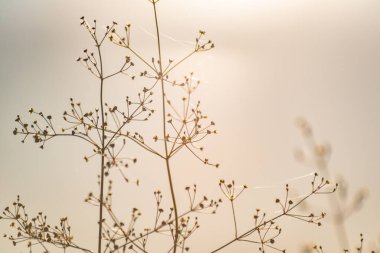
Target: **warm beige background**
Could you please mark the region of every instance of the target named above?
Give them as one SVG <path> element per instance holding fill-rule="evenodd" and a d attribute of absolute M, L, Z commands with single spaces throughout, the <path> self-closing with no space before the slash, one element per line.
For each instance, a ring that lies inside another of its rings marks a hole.
<path fill-rule="evenodd" d="M 185 208 L 185 195 L 181 192 L 185 185 L 197 183 L 202 194 L 219 197 L 217 185 L 219 178 L 234 179 L 251 187 L 238 202 L 237 213 L 241 231 L 248 229 L 254 208 L 260 207 L 271 215 L 277 210 L 272 201 L 283 193 L 282 185 L 294 178 L 313 172 L 313 168 L 299 164 L 293 157 L 293 150 L 304 143 L 293 123 L 297 117 L 304 116 L 313 124 L 317 138 L 323 142 L 327 141 L 334 147 L 330 165 L 333 175 L 343 174 L 348 182 L 351 195 L 364 186 L 369 190 L 370 196 L 363 209 L 348 220 L 347 225 L 352 246 L 357 245 L 359 232 L 364 233 L 369 246 L 377 245 L 380 232 L 379 212 L 380 118 L 379 104 L 380 94 L 380 2 L 375 0 L 233 0 L 162 0 L 158 6 L 166 57 L 177 59 L 189 50 L 188 41 L 192 41 L 199 29 L 205 29 L 216 44 L 216 50 L 195 57 L 177 70 L 178 77 L 192 71 L 205 83 L 196 94 L 202 101 L 204 110 L 217 124 L 220 134 L 208 140 L 207 151 L 210 158 L 223 164 L 220 169 L 205 167 L 184 152 L 174 163 L 174 175 L 179 198 L 183 198 L 181 209 Z M 154 40 L 149 34 L 154 32 L 152 10 L 147 0 L 94 1 L 0 0 L 0 107 L 2 118 L 0 153 L 2 163 L 0 171 L 0 208 L 6 207 L 19 193 L 32 214 L 45 209 L 52 224 L 61 216 L 69 216 L 76 238 L 86 246 L 94 248 L 96 237 L 96 220 L 97 210 L 84 204 L 83 200 L 88 191 L 96 189 L 97 161 L 85 164 L 82 157 L 90 151 L 80 142 L 58 139 L 50 142 L 42 152 L 31 142 L 23 145 L 12 134 L 16 114 L 28 117 L 27 110 L 31 107 L 59 116 L 68 106 L 68 98 L 73 97 L 81 101 L 88 110 L 97 106 L 97 84 L 75 60 L 84 48 L 92 46 L 89 36 L 79 25 L 79 17 L 97 18 L 99 24 L 106 24 L 114 20 L 122 24 L 133 23 L 132 41 L 147 59 L 155 52 Z M 118 206 L 122 217 L 128 218 L 130 209 L 134 206 L 140 207 L 146 219 L 141 226 L 147 226 L 152 223 L 153 191 L 160 187 L 168 197 L 164 169 L 159 161 L 141 153 L 141 149 L 131 148 L 130 153 L 139 157 L 139 163 L 130 170 L 131 178 L 141 178 L 141 187 L 116 183 Z M 320 228 L 285 219 L 283 226 L 284 233 L 277 245 L 298 253 L 303 243 L 319 243 L 324 245 L 328 252 L 339 252 L 334 231 L 327 222 Z M 229 205 L 223 205 L 218 215 L 201 219 L 202 227 L 192 240 L 193 252 L 207 252 L 233 236 Z M 119 78 L 106 92 L 107 100 L 119 101 L 130 90 L 135 91 L 141 83 Z M 110 48 L 106 62 L 113 67 L 123 58 L 125 50 Z M 0 240 L 0 252 L 27 252 L 23 247 L 13 248 L 6 240 Z M 141 129 L 151 136 L 161 131 L 156 118 L 152 118 L 152 126 Z M 251 245 L 237 244 L 222 252 L 250 252 Z M 300 189 L 311 179 L 307 177 L 290 182 Z M 314 202 L 317 209 L 321 207 L 328 211 L 327 201 L 323 197 Z M 6 231 L 6 225 L 0 222 L 0 232 Z M 257 186 L 269 186 L 263 190 Z"/>

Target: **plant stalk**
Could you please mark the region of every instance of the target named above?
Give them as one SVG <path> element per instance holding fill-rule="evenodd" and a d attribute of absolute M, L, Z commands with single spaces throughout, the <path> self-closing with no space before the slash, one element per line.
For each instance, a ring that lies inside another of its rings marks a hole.
<path fill-rule="evenodd" d="M 103 213 L 103 207 L 104 177 L 104 173 L 105 165 L 104 167 L 105 140 L 104 110 L 103 99 L 103 84 L 104 86 L 103 69 L 102 58 L 101 53 L 100 46 L 97 42 L 97 47 L 99 56 L 100 68 L 100 100 L 101 120 L 102 124 L 101 129 L 102 134 L 101 145 L 101 166 L 100 173 L 101 171 L 100 180 L 100 195 L 99 216 L 99 222 L 98 229 L 99 227 L 98 236 L 98 253 L 101 253 L 102 245 L 102 235 Z"/>
<path fill-rule="evenodd" d="M 170 188 L 173 207 L 174 211 L 175 221 L 175 226 L 173 246 L 173 253 L 176 253 L 177 248 L 178 236 L 179 231 L 178 230 L 178 214 L 173 183 L 170 167 L 170 161 L 169 163 L 170 158 L 168 150 L 167 138 L 166 121 L 166 113 L 165 94 L 165 90 L 163 76 L 162 59 L 161 50 L 161 46 L 159 30 L 157 13 L 156 8 L 156 2 L 154 1 L 152 2 L 154 10 L 155 22 L 157 38 L 157 42 L 159 58 L 159 71 L 158 76 L 160 80 L 161 86 L 162 97 L 163 119 L 163 135 L 165 150 L 165 160 L 168 178 Z"/>

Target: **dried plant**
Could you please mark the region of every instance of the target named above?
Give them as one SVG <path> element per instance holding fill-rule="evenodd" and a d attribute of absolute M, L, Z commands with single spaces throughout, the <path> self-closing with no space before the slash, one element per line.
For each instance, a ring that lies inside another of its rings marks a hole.
<path fill-rule="evenodd" d="M 285 198 L 281 201 L 278 197 L 275 201 L 281 208 L 281 213 L 274 217 L 268 218 L 266 217 L 266 213 L 261 213 L 259 208 L 257 209 L 253 216 L 254 226 L 246 232 L 240 234 L 238 231 L 235 214 L 234 201 L 237 199 L 247 186 L 243 186 L 243 189 L 236 189 L 234 181 L 227 185 L 222 179 L 219 184 L 224 195 L 228 198 L 231 203 L 235 229 L 234 236 L 235 238 L 211 252 L 217 252 L 222 249 L 235 242 L 241 241 L 259 245 L 259 252 L 265 252 L 266 248 L 273 249 L 277 251 L 285 252 L 285 249 L 281 249 L 274 246 L 275 238 L 280 235 L 282 230 L 276 223 L 278 219 L 285 216 L 320 226 L 321 224 L 320 220 L 325 217 L 325 212 L 318 215 L 311 213 L 298 213 L 297 209 L 301 204 L 314 195 L 329 194 L 336 191 L 337 185 L 331 188 L 328 187 L 330 183 L 329 181 L 324 179 L 323 177 L 319 179 L 316 172 L 311 183 L 311 188 L 310 192 L 305 194 L 301 199 L 297 200 L 289 198 L 289 185 L 286 185 L 285 190 Z"/>
<path fill-rule="evenodd" d="M 199 194 L 196 185 L 184 187 L 190 203 L 185 211 L 180 214 L 174 186 L 175 180 L 172 176 L 172 159 L 179 153 L 184 150 L 204 164 L 219 168 L 219 164 L 203 156 L 204 148 L 201 144 L 204 139 L 217 133 L 214 122 L 209 120 L 202 110 L 199 101 L 193 101 L 194 93 L 200 84 L 191 73 L 181 81 L 171 79 L 171 74 L 179 65 L 195 54 L 210 50 L 215 47 L 213 41 L 205 39 L 206 33 L 201 30 L 195 40 L 194 47 L 178 61 L 164 61 L 160 36 L 157 7 L 159 0 L 148 0 L 153 8 L 156 32 L 157 56 L 147 60 L 133 46 L 130 23 L 118 30 L 118 24 L 114 22 L 106 27 L 105 31 L 98 28 L 96 19 L 91 23 L 83 16 L 79 22 L 89 34 L 95 46 L 94 50 L 86 49 L 77 60 L 83 66 L 97 79 L 99 92 L 99 107 L 88 111 L 81 103 L 71 98 L 69 108 L 62 115 L 65 122 L 64 127 L 57 127 L 51 115 L 30 108 L 29 113 L 35 118 L 30 122 L 17 115 L 14 134 L 22 137 L 22 142 L 32 139 L 42 150 L 48 142 L 56 137 L 75 137 L 90 145 L 92 152 L 83 156 L 86 162 L 96 157 L 99 159 L 98 183 L 99 193 L 89 193 L 84 202 L 96 207 L 99 214 L 98 225 L 97 250 L 84 248 L 75 241 L 67 218 L 62 218 L 57 226 L 49 225 L 46 216 L 41 212 L 31 219 L 19 197 L 11 206 L 5 208 L 0 219 L 9 221 L 11 227 L 15 229 L 15 234 L 5 235 L 14 245 L 25 243 L 31 251 L 40 246 L 44 252 L 50 252 L 51 245 L 63 250 L 72 249 L 84 252 L 155 252 L 155 246 L 150 244 L 152 236 L 169 235 L 171 242 L 167 247 L 167 252 L 186 252 L 190 250 L 189 239 L 199 228 L 198 214 L 215 214 L 223 199 L 213 199 Z M 313 212 L 305 213 L 299 208 L 302 203 L 318 195 L 330 194 L 336 191 L 338 184 L 332 184 L 324 177 L 319 177 L 316 172 L 311 182 L 310 191 L 296 199 L 289 198 L 289 184 L 285 188 L 285 196 L 274 200 L 282 210 L 278 215 L 271 217 L 259 209 L 254 210 L 250 230 L 240 232 L 237 218 L 236 201 L 246 189 L 246 185 L 241 186 L 220 180 L 219 185 L 221 192 L 230 204 L 234 227 L 231 234 L 232 238 L 210 252 L 218 252 L 232 244 L 242 242 L 255 244 L 260 252 L 271 250 L 285 252 L 276 242 L 276 238 L 282 234 L 279 222 L 281 218 L 286 217 L 319 226 L 326 214 Z M 166 171 L 167 181 L 161 183 L 169 186 L 171 202 L 170 206 L 163 206 L 163 193 L 159 190 L 154 192 L 154 225 L 140 230 L 135 226 L 142 216 L 138 208 L 132 207 L 129 220 L 125 221 L 118 217 L 113 206 L 113 182 L 106 177 L 117 170 L 125 181 L 130 182 L 125 169 L 131 163 L 136 163 L 137 159 L 128 155 L 127 143 L 132 143 L 161 160 Z M 152 82 L 148 87 L 142 87 L 138 94 L 127 94 L 123 107 L 104 102 L 105 83 L 122 74 L 134 82 L 140 80 Z M 122 65 L 114 72 L 105 72 L 103 47 L 109 41 L 127 52 Z M 131 130 L 136 122 L 145 121 L 149 124 L 150 117 L 158 111 L 163 131 L 153 136 Z M 146 68 L 136 74 L 134 61 L 139 61 Z M 183 96 L 170 98 L 172 90 L 183 90 Z M 153 103 L 157 98 L 160 107 Z M 314 248 L 318 252 L 322 252 L 322 248 Z"/>

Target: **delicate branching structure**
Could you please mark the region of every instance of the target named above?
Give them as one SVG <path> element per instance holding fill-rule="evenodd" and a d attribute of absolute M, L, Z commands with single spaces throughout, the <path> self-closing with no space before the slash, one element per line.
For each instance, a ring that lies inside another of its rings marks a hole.
<path fill-rule="evenodd" d="M 118 71 L 109 74 L 104 72 L 103 63 L 102 46 L 114 28 L 116 23 L 106 27 L 106 32 L 98 32 L 96 19 L 91 26 L 83 16 L 80 23 L 87 30 L 95 44 L 95 53 L 85 49 L 84 56 L 77 59 L 88 71 L 98 79 L 100 91 L 100 109 L 96 109 L 92 111 L 84 112 L 80 103 L 70 99 L 70 110 L 63 113 L 63 118 L 69 125 L 59 130 L 55 128 L 52 122 L 52 116 L 45 116 L 43 112 L 36 113 L 33 108 L 28 111 L 32 114 L 36 114 L 38 118 L 30 124 L 23 122 L 18 115 L 16 121 L 22 127 L 14 129 L 13 133 L 25 136 L 22 141 L 25 141 L 30 135 L 42 149 L 47 141 L 59 136 L 70 136 L 79 138 L 92 145 L 93 151 L 91 155 L 85 157 L 86 162 L 90 158 L 96 155 L 100 155 L 100 202 L 103 203 L 104 179 L 110 168 L 115 167 L 120 169 L 120 165 L 125 165 L 122 158 L 118 157 L 125 144 L 125 138 L 136 139 L 135 135 L 130 136 L 128 132 L 122 135 L 122 130 L 129 124 L 135 121 L 147 120 L 153 112 L 149 107 L 153 93 L 147 89 L 143 89 L 142 94 L 138 94 L 139 100 L 133 103 L 127 96 L 126 101 L 126 105 L 123 110 L 119 110 L 117 106 L 109 106 L 103 101 L 104 85 L 105 81 L 118 74 L 125 73 L 128 69 L 134 65 L 131 61 L 129 57 L 125 57 L 125 62 Z M 102 246 L 103 205 L 99 205 L 99 230 L 98 251 L 101 252 Z"/>
<path fill-rule="evenodd" d="M 175 219 L 172 208 L 166 211 L 162 206 L 162 194 L 160 190 L 155 191 L 154 195 L 156 202 L 155 220 L 154 225 L 139 232 L 135 229 L 135 225 L 141 215 L 137 208 L 133 208 L 129 222 L 120 221 L 114 212 L 112 206 L 112 180 L 108 185 L 108 190 L 105 199 L 104 207 L 111 218 L 110 224 L 106 219 L 105 223 L 104 240 L 107 242 L 105 252 L 123 252 L 126 248 L 135 249 L 143 252 L 147 251 L 147 246 L 148 238 L 154 235 L 170 236 L 173 237 L 175 232 Z M 197 186 L 195 185 L 192 187 L 186 187 L 185 190 L 187 192 L 190 204 L 188 210 L 178 216 L 180 223 L 178 247 L 185 249 L 185 242 L 193 233 L 199 227 L 196 214 L 215 214 L 222 200 L 209 200 L 205 195 L 197 201 Z M 89 193 L 85 201 L 95 206 L 100 206 L 100 199 L 95 197 L 93 193 Z M 191 225 L 191 220 L 196 221 Z"/>
<path fill-rule="evenodd" d="M 33 118 L 30 122 L 18 116 L 13 134 L 21 136 L 23 142 L 32 139 L 42 150 L 49 141 L 58 137 L 73 137 L 88 143 L 91 151 L 84 155 L 84 161 L 99 158 L 98 181 L 99 192 L 86 195 L 85 202 L 96 207 L 99 212 L 97 246 L 96 253 L 155 252 L 155 246 L 150 244 L 152 236 L 170 238 L 170 244 L 167 248 L 167 252 L 186 252 L 190 250 L 189 239 L 200 227 L 198 214 L 215 214 L 222 201 L 199 194 L 197 185 L 184 187 L 188 198 L 188 205 L 181 214 L 178 207 L 172 172 L 172 161 L 183 149 L 202 163 L 217 168 L 221 166 L 203 155 L 204 147 L 201 142 L 208 137 L 217 134 L 214 121 L 209 120 L 202 110 L 200 101 L 194 100 L 194 93 L 200 84 L 192 72 L 180 81 L 172 79 L 172 72 L 182 63 L 195 54 L 211 50 L 214 46 L 213 41 L 204 39 L 206 33 L 201 30 L 195 39 L 193 48 L 179 60 L 164 59 L 160 37 L 157 7 L 159 0 L 147 0 L 152 4 L 156 34 L 157 55 L 149 60 L 145 59 L 133 46 L 130 24 L 125 25 L 120 33 L 117 22 L 113 22 L 103 30 L 99 29 L 96 20 L 89 22 L 84 16 L 80 20 L 80 24 L 88 33 L 94 44 L 94 50 L 85 49 L 77 61 L 98 81 L 99 108 L 89 109 L 71 97 L 68 109 L 63 112 L 63 126 L 58 127 L 51 115 L 31 109 L 29 111 Z M 283 232 L 277 223 L 280 218 L 287 217 L 313 224 L 319 225 L 326 214 L 302 213 L 296 208 L 313 196 L 334 193 L 337 185 L 331 187 L 329 181 L 315 174 L 311 184 L 311 190 L 299 199 L 289 198 L 289 186 L 286 184 L 284 200 L 275 199 L 282 211 L 277 216 L 269 217 L 258 209 L 254 212 L 251 229 L 242 233 L 238 228 L 238 217 L 235 207 L 237 198 L 248 188 L 245 184 L 241 186 L 220 180 L 219 187 L 231 206 L 234 227 L 232 239 L 211 251 L 217 252 L 234 243 L 243 242 L 257 244 L 260 252 L 271 250 L 286 252 L 275 245 L 276 239 Z M 168 181 L 162 185 L 169 187 L 171 204 L 167 207 L 163 203 L 163 195 L 161 190 L 154 191 L 153 224 L 142 229 L 137 226 L 141 219 L 142 214 L 137 207 L 132 207 L 128 218 L 119 218 L 113 204 L 113 182 L 106 178 L 116 169 L 126 182 L 130 182 L 126 169 L 129 165 L 137 162 L 137 158 L 126 151 L 129 144 L 133 144 L 160 160 Z M 40 246 L 45 252 L 49 252 L 49 245 L 65 250 L 69 248 L 84 252 L 95 252 L 75 244 L 67 218 L 63 218 L 58 226 L 48 225 L 46 216 L 41 213 L 30 219 L 18 197 L 12 207 L 6 207 L 0 220 L 10 220 L 10 226 L 16 228 L 16 235 L 6 235 L 16 245 L 26 241 L 28 247 Z M 141 88 L 139 94 L 125 94 L 125 104 L 116 105 L 104 101 L 105 84 L 117 75 L 125 75 L 130 82 L 142 80 L 150 85 Z M 104 69 L 104 43 L 114 44 L 127 52 L 120 67 L 110 73 Z M 131 130 L 134 123 L 150 121 L 154 119 L 158 120 L 162 127 L 160 132 L 152 136 Z M 134 70 L 136 60 L 145 67 L 140 71 Z M 175 90 L 183 92 L 180 97 L 172 95 L 179 93 Z M 158 101 L 158 107 L 154 101 Z"/>
<path fill-rule="evenodd" d="M 79 246 L 73 241 L 73 236 L 71 232 L 71 227 L 69 224 L 67 217 L 60 219 L 59 225 L 55 226 L 50 226 L 47 222 L 47 216 L 40 212 L 35 217 L 29 217 L 24 206 L 20 201 L 18 196 L 17 199 L 11 206 L 5 208 L 0 219 L 9 220 L 10 222 L 10 226 L 15 228 L 17 231 L 17 235 L 9 235 L 5 234 L 4 236 L 10 240 L 14 246 L 27 240 L 27 247 L 31 249 L 33 245 L 39 245 L 43 248 L 45 252 L 49 252 L 45 245 L 46 244 L 51 244 L 59 248 L 65 249 L 68 248 L 72 248 L 80 250 L 84 252 L 93 252 L 89 250 Z"/>
<path fill-rule="evenodd" d="M 121 155 L 127 141 L 131 141 L 147 151 L 164 160 L 171 192 L 172 209 L 168 219 L 162 222 L 160 226 L 155 225 L 153 232 L 161 232 L 163 225 L 168 226 L 173 238 L 173 252 L 176 252 L 177 246 L 184 248 L 185 241 L 194 231 L 198 226 L 196 222 L 193 229 L 187 229 L 190 218 L 178 214 L 170 165 L 170 161 L 181 149 L 186 149 L 205 164 L 220 166 L 211 162 L 199 154 L 204 148 L 198 146 L 201 141 L 209 135 L 217 133 L 214 128 L 215 122 L 203 123 L 207 118 L 200 109 L 200 102 L 192 107 L 191 96 L 200 82 L 194 82 L 192 75 L 185 77 L 185 82 L 178 82 L 169 79 L 169 74 L 181 63 L 197 52 L 207 51 L 215 46 L 212 42 L 203 40 L 205 32 L 201 30 L 195 41 L 194 49 L 187 55 L 177 62 L 170 60 L 165 66 L 163 63 L 156 5 L 158 1 L 151 1 L 153 8 L 156 28 L 158 59 L 152 58 L 151 64 L 135 51 L 131 43 L 130 24 L 124 27 L 126 37 L 120 36 L 116 29 L 117 23 L 113 22 L 104 32 L 98 30 L 96 19 L 91 23 L 82 16 L 81 25 L 87 30 L 95 45 L 94 53 L 86 48 L 83 52 L 83 56 L 76 59 L 99 81 L 100 95 L 100 107 L 90 111 L 84 111 L 81 103 L 70 99 L 70 109 L 63 113 L 63 119 L 69 125 L 59 129 L 53 124 L 52 116 L 30 109 L 30 113 L 37 117 L 32 123 L 26 123 L 17 115 L 16 122 L 20 125 L 14 129 L 13 134 L 23 136 L 23 143 L 30 135 L 43 149 L 47 141 L 57 137 L 69 136 L 79 138 L 88 143 L 92 146 L 92 153 L 83 157 L 87 161 L 96 156 L 100 156 L 99 196 L 91 193 L 85 201 L 99 206 L 99 222 L 98 252 L 102 251 L 102 239 L 108 241 L 105 251 L 113 245 L 113 250 L 118 249 L 116 242 L 123 237 L 126 241 L 124 248 L 129 244 L 128 239 L 139 250 L 144 251 L 149 230 L 145 233 L 145 237 L 130 239 L 134 237 L 133 226 L 137 219 L 138 215 L 137 209 L 133 209 L 131 223 L 128 229 L 124 229 L 121 222 L 117 219 L 111 208 L 111 186 L 109 182 L 109 193 L 105 197 L 105 178 L 113 167 L 118 169 L 125 180 L 129 181 L 123 170 L 131 162 L 136 163 L 136 158 Z M 126 95 L 126 103 L 122 108 L 104 102 L 104 83 L 116 75 L 125 74 L 135 81 L 135 75 L 130 74 L 130 70 L 134 65 L 130 57 L 135 58 L 143 63 L 148 69 L 141 72 L 140 77 L 150 79 L 154 82 L 149 88 L 144 87 L 135 101 Z M 160 152 L 147 142 L 141 133 L 128 131 L 128 126 L 136 121 L 147 121 L 155 111 L 151 108 L 153 91 L 158 85 L 161 91 L 163 133 L 153 137 L 153 142 L 161 142 L 164 147 L 164 152 Z M 108 39 L 113 43 L 127 49 L 131 56 L 126 56 L 123 65 L 117 70 L 108 74 L 104 71 L 102 46 Z M 183 105 L 183 110 L 180 114 L 168 98 L 165 91 L 167 86 L 184 88 L 185 94 L 182 99 Z M 190 212 L 197 212 L 218 206 L 218 202 L 212 201 L 206 204 L 207 198 L 195 205 L 193 195 Z M 107 212 L 117 229 L 112 232 L 104 217 L 103 210 Z M 139 246 L 135 241 L 141 244 L 141 240 L 145 241 Z M 158 209 L 159 215 L 162 209 Z"/>
<path fill-rule="evenodd" d="M 227 183 L 221 179 L 219 185 L 224 195 L 231 203 L 233 217 L 235 230 L 233 239 L 214 250 L 211 252 L 217 252 L 236 242 L 246 242 L 259 245 L 259 251 L 264 252 L 268 249 L 272 249 L 278 251 L 284 252 L 286 251 L 275 246 L 275 239 L 281 234 L 282 230 L 276 223 L 279 218 L 287 216 L 302 221 L 320 226 L 321 224 L 320 220 L 324 218 L 326 214 L 322 212 L 321 214 L 317 215 L 313 213 L 305 214 L 297 212 L 297 209 L 300 205 L 311 197 L 317 195 L 330 194 L 336 191 L 338 184 L 330 188 L 330 182 L 322 177 L 319 179 L 316 172 L 311 183 L 311 191 L 298 200 L 289 198 L 289 187 L 287 184 L 284 192 L 286 192 L 284 200 L 282 202 L 278 197 L 275 201 L 281 208 L 281 213 L 275 217 L 267 218 L 266 213 L 262 213 L 258 208 L 253 215 L 253 227 L 244 233 L 238 233 L 235 210 L 233 203 L 242 193 L 248 186 L 237 187 L 234 181 Z"/>

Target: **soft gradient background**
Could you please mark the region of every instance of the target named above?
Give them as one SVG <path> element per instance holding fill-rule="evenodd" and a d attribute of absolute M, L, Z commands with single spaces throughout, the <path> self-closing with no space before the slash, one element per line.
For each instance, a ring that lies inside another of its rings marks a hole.
<path fill-rule="evenodd" d="M 250 187 L 237 203 L 239 231 L 249 228 L 253 212 L 258 206 L 273 216 L 278 209 L 273 203 L 275 198 L 283 195 L 283 185 L 288 182 L 302 193 L 311 178 L 291 179 L 313 172 L 314 168 L 300 164 L 294 158 L 294 149 L 303 145 L 303 140 L 294 123 L 298 116 L 306 117 L 313 126 L 317 140 L 330 143 L 333 149 L 330 165 L 332 175 L 344 175 L 352 195 L 364 186 L 371 193 L 361 211 L 353 215 L 347 222 L 351 246 L 357 246 L 360 232 L 364 233 L 367 246 L 376 247 L 380 232 L 379 170 L 380 164 L 380 110 L 380 2 L 375 0 L 191 0 L 162 0 L 158 6 L 161 30 L 164 35 L 164 57 L 178 59 L 192 48 L 186 41 L 193 41 L 199 29 L 203 29 L 216 44 L 215 50 L 197 55 L 179 68 L 176 74 L 179 78 L 193 70 L 203 84 L 195 95 L 202 101 L 203 109 L 217 124 L 220 134 L 208 140 L 206 151 L 210 159 L 220 162 L 222 166 L 218 169 L 204 166 L 186 152 L 174 161 L 173 170 L 181 210 L 186 209 L 185 185 L 197 184 L 201 194 L 216 198 L 220 196 L 217 185 L 220 178 L 233 179 L 239 184 L 246 184 Z M 136 48 L 148 59 L 155 54 L 155 41 L 149 33 L 154 33 L 152 9 L 148 2 L 139 0 L 99 1 L 0 0 L 0 108 L 1 112 L 0 149 L 0 208 L 7 206 L 20 194 L 31 215 L 44 209 L 51 224 L 58 223 L 58 217 L 69 216 L 76 240 L 88 248 L 95 248 L 97 210 L 82 201 L 89 191 L 96 191 L 97 160 L 86 164 L 82 157 L 91 150 L 77 140 L 57 139 L 47 144 L 43 152 L 31 142 L 21 145 L 19 136 L 12 136 L 16 114 L 28 119 L 29 107 L 55 115 L 57 127 L 61 124 L 60 115 L 68 108 L 70 96 L 78 99 L 87 110 L 98 106 L 98 83 L 75 60 L 85 48 L 92 46 L 90 38 L 79 24 L 79 18 L 84 15 L 105 25 L 114 20 L 122 24 L 133 23 L 132 40 Z M 153 223 L 154 189 L 162 189 L 168 202 L 169 198 L 163 164 L 158 160 L 142 153 L 140 149 L 132 147 L 129 153 L 139 158 L 139 162 L 129 170 L 132 179 L 140 178 L 142 186 L 126 185 L 116 180 L 115 206 L 123 219 L 128 219 L 131 208 L 137 205 L 143 212 L 141 228 Z M 284 233 L 278 241 L 278 246 L 299 253 L 304 243 L 320 243 L 330 252 L 340 252 L 334 230 L 327 219 L 321 228 L 284 218 L 282 224 Z M 201 229 L 191 238 L 192 252 L 207 252 L 233 236 L 233 225 L 229 207 L 226 202 L 215 216 L 201 218 Z M 145 81 L 139 80 L 132 83 L 122 76 L 107 86 L 106 97 L 108 101 L 122 101 L 124 96 L 141 88 Z M 109 70 L 117 67 L 127 53 L 119 48 L 109 47 L 105 61 Z M 148 137 L 161 132 L 157 113 L 148 126 L 139 126 Z M 7 240 L 0 240 L 0 252 L 28 252 L 24 247 L 14 248 Z M 224 252 L 249 252 L 252 245 L 241 243 L 227 248 Z M 326 199 L 322 197 L 311 203 L 316 209 L 330 211 Z M 8 231 L 5 222 L 0 222 L 1 233 Z M 157 245 L 166 244 L 161 240 Z"/>

